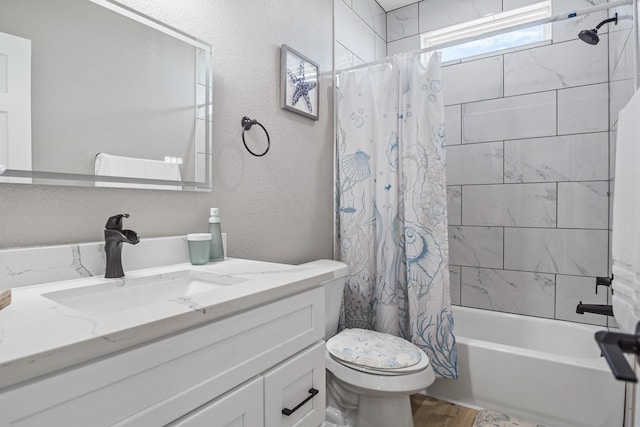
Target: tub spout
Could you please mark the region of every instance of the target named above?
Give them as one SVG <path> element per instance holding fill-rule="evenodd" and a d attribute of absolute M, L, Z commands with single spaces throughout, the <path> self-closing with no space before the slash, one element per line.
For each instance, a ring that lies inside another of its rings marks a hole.
<path fill-rule="evenodd" d="M 583 304 L 581 300 L 576 309 L 576 313 L 581 314 L 590 313 L 609 316 L 613 316 L 613 310 L 612 305 L 594 304 Z"/>

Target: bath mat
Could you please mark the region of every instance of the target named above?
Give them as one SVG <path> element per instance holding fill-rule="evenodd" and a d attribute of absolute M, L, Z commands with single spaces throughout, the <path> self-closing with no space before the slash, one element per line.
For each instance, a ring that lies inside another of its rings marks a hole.
<path fill-rule="evenodd" d="M 542 424 L 520 419 L 490 410 L 484 409 L 479 412 L 472 427 L 549 427 Z"/>

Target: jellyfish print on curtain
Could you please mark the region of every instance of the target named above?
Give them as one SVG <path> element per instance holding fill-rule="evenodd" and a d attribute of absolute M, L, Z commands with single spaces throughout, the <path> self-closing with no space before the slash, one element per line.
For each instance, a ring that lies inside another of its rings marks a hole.
<path fill-rule="evenodd" d="M 345 291 L 342 327 L 371 329 L 400 336 L 414 343 L 426 352 L 437 376 L 457 379 L 457 361 L 449 287 L 444 138 L 444 120 L 439 53 L 418 55 L 410 53 L 394 56 L 382 64 L 340 73 L 338 77 L 337 106 L 337 175 L 336 186 L 339 257 L 350 266 Z"/>

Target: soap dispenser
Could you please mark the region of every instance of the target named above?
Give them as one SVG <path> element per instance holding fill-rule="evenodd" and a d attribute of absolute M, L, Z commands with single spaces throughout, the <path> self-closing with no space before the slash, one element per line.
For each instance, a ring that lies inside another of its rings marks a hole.
<path fill-rule="evenodd" d="M 209 225 L 208 232 L 212 235 L 211 244 L 210 261 L 220 261 L 224 260 L 224 256 L 220 221 L 219 212 L 219 208 L 211 208 L 210 211 Z"/>

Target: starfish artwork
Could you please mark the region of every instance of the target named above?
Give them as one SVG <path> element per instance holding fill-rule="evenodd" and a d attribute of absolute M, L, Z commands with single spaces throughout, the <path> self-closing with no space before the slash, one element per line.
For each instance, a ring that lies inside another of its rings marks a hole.
<path fill-rule="evenodd" d="M 297 76 L 293 74 L 291 70 L 287 69 L 288 75 L 291 82 L 295 87 L 295 91 L 292 97 L 291 103 L 294 107 L 301 98 L 305 100 L 308 111 L 311 113 L 313 112 L 313 107 L 308 93 L 316 87 L 316 82 L 310 82 L 305 79 L 305 71 L 304 73 L 305 63 L 300 61 L 299 69 L 299 73 Z"/>

